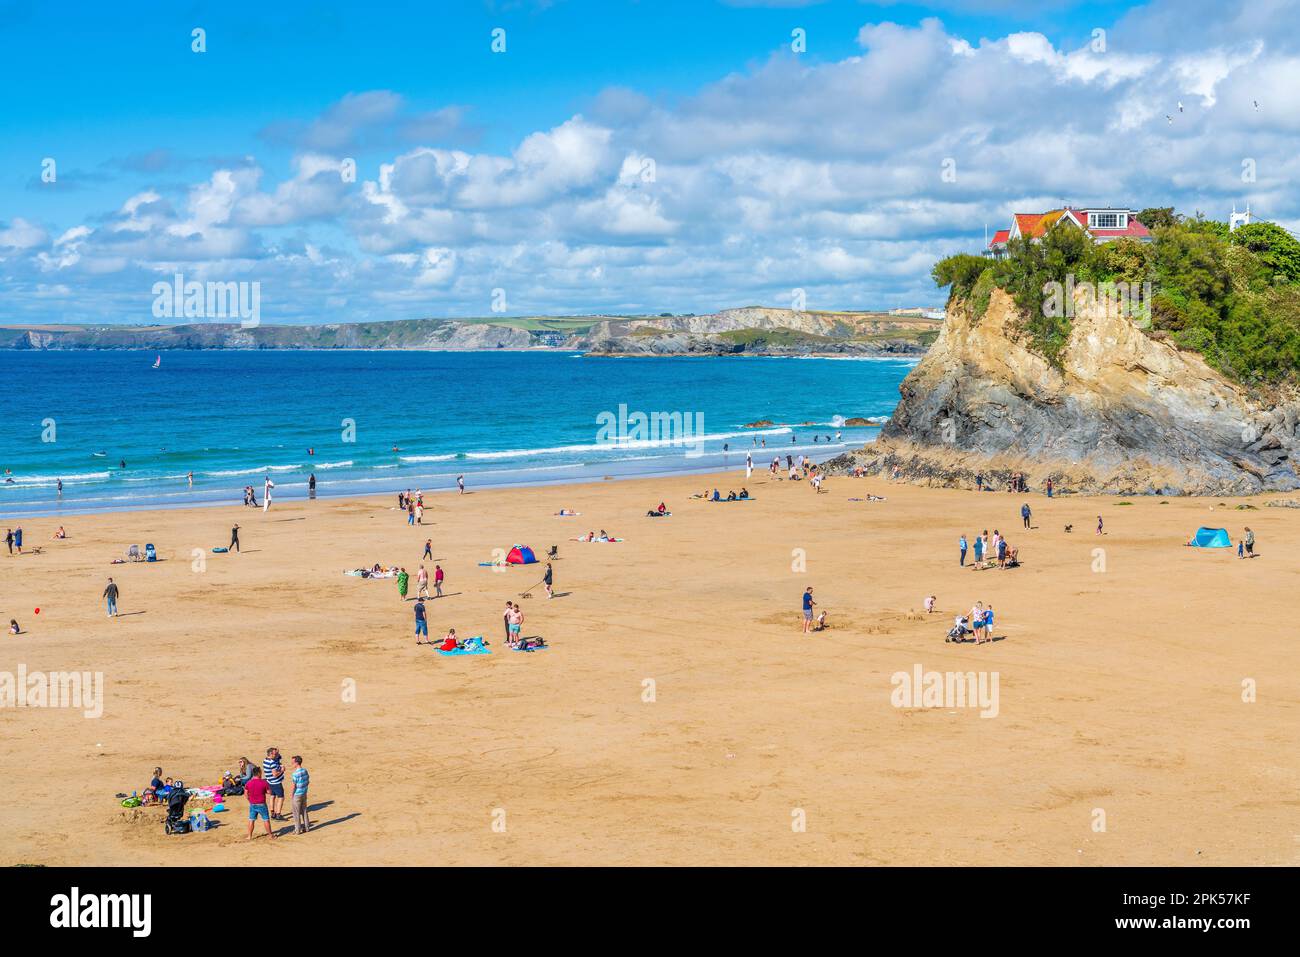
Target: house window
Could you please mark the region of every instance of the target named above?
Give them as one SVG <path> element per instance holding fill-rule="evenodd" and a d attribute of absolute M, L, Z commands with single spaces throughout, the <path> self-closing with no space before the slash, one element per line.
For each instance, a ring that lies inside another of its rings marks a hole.
<path fill-rule="evenodd" d="M 1109 229 L 1127 228 L 1127 214 L 1116 212 L 1093 212 L 1088 215 L 1090 228 Z"/>

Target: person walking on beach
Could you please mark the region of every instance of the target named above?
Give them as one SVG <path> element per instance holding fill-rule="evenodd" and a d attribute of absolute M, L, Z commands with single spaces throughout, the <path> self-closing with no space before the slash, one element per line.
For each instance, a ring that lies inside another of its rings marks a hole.
<path fill-rule="evenodd" d="M 1049 499 L 1053 497 L 1053 493 L 1054 485 L 1052 479 L 1049 477 L 1046 481 L 1046 495 Z"/>
<path fill-rule="evenodd" d="M 283 785 L 284 771 L 280 753 L 277 748 L 271 747 L 267 749 L 262 768 L 266 782 L 270 789 L 271 801 L 270 814 L 272 820 L 283 820 L 283 808 L 284 792 Z"/>
<path fill-rule="evenodd" d="M 1245 527 L 1244 545 L 1246 556 L 1251 558 L 1255 557 L 1253 550 L 1255 542 L 1255 537 L 1251 527 Z"/>
<path fill-rule="evenodd" d="M 810 585 L 806 589 L 802 597 L 803 629 L 803 633 L 806 634 L 811 630 L 813 619 L 813 609 L 816 603 L 813 598 L 813 589 Z"/>
<path fill-rule="evenodd" d="M 118 617 L 117 603 L 119 595 L 119 591 L 118 587 L 110 576 L 103 592 L 103 596 L 106 600 L 107 610 L 107 617 Z"/>
<path fill-rule="evenodd" d="M 435 597 L 439 598 L 443 597 L 442 589 L 444 578 L 444 573 L 439 564 L 435 564 L 434 583 L 435 593 Z"/>
<path fill-rule="evenodd" d="M 12 555 L 14 548 L 14 534 L 11 528 L 7 530 L 5 541 L 9 554 Z"/>
<path fill-rule="evenodd" d="M 310 778 L 308 771 L 303 766 L 303 758 L 299 755 L 294 755 L 291 759 L 293 766 L 291 781 L 293 785 L 292 800 L 292 811 L 295 834 L 306 834 L 310 829 L 310 824 L 307 807 Z"/>
<path fill-rule="evenodd" d="M 1031 510 L 1029 504 L 1027 503 L 1022 504 L 1021 512 L 1024 528 L 1029 530 L 1031 527 Z"/>
<path fill-rule="evenodd" d="M 401 568 L 397 577 L 397 584 L 400 598 L 403 602 L 407 600 L 407 596 L 409 581 L 409 576 L 405 569 Z"/>
<path fill-rule="evenodd" d="M 547 562 L 543 581 L 548 599 L 553 598 L 553 571 L 551 563 Z"/>
<path fill-rule="evenodd" d="M 414 606 L 416 645 L 427 643 L 421 640 L 422 635 L 426 640 L 428 637 L 426 608 L 422 597 L 418 597 Z"/>
<path fill-rule="evenodd" d="M 413 499 L 408 498 L 407 503 L 407 524 L 411 526 L 415 525 L 415 505 Z"/>
<path fill-rule="evenodd" d="M 1103 535 L 1103 519 L 1101 515 L 1098 515 L 1097 518 L 1096 535 Z"/>
<path fill-rule="evenodd" d="M 423 599 L 428 597 L 428 586 L 429 578 L 428 573 L 423 564 L 418 567 L 417 576 L 417 600 Z"/>
<path fill-rule="evenodd" d="M 464 478 L 463 475 L 458 475 L 456 480 L 459 491 L 459 494 L 464 494 L 465 490 Z"/>
<path fill-rule="evenodd" d="M 747 452 L 746 457 L 746 475 L 747 479 L 752 476 L 753 468 L 753 462 L 751 454 Z"/>
<path fill-rule="evenodd" d="M 263 512 L 267 512 L 271 503 L 272 495 L 271 490 L 275 487 L 268 475 L 265 480 L 264 489 Z"/>
<path fill-rule="evenodd" d="M 314 500 L 316 496 L 316 478 L 313 472 L 309 476 L 308 484 L 309 492 L 309 499 Z"/>
<path fill-rule="evenodd" d="M 19 555 L 22 555 L 23 534 L 23 530 L 20 525 L 14 529 L 14 547 Z"/>
<path fill-rule="evenodd" d="M 424 547 L 424 552 L 422 556 L 422 559 L 432 560 L 431 543 L 431 539 L 426 539 Z"/>
<path fill-rule="evenodd" d="M 415 510 L 415 523 L 418 525 L 422 525 L 422 521 L 424 512 L 424 507 L 422 500 L 418 500 Z"/>
<path fill-rule="evenodd" d="M 271 827 L 271 818 L 267 805 L 267 795 L 270 790 L 268 783 L 264 780 L 262 768 L 252 767 L 252 775 L 244 785 L 244 791 L 249 803 L 249 819 L 247 839 L 252 841 L 255 823 L 259 818 L 264 821 L 266 832 L 273 840 L 276 836 Z"/>
<path fill-rule="evenodd" d="M 964 567 L 965 558 L 966 558 L 968 547 L 967 539 L 963 532 L 959 539 L 959 566 Z"/>
<path fill-rule="evenodd" d="M 982 492 L 984 484 L 984 477 L 982 472 L 977 474 L 976 479 L 977 491 Z"/>

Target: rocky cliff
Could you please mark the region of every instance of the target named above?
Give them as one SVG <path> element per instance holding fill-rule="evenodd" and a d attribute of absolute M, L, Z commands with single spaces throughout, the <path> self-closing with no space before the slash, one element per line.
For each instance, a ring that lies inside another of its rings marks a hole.
<path fill-rule="evenodd" d="M 951 303 L 943 329 L 927 355 L 900 386 L 901 401 L 877 444 L 835 460 L 835 469 L 865 468 L 868 473 L 893 472 L 925 484 L 972 487 L 979 471 L 996 482 L 1019 470 L 1036 486 L 1051 476 L 1062 490 L 1143 494 L 1239 494 L 1300 488 L 1295 462 L 1300 453 L 1300 403 L 1294 395 L 1258 396 L 1223 378 L 1200 358 L 1138 328 L 1114 307 L 1077 301 L 1070 337 L 1057 366 L 1032 350 L 1018 328 L 1020 318 L 1013 299 L 996 289 L 984 316 L 975 322 L 964 302 Z"/>

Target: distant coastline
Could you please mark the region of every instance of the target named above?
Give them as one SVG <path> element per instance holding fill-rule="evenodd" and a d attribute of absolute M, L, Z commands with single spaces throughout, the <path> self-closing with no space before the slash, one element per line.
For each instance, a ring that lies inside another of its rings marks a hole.
<path fill-rule="evenodd" d="M 177 350 L 405 351 L 532 351 L 577 352 L 587 356 L 718 356 L 897 357 L 923 355 L 937 336 L 941 321 L 923 316 L 874 313 L 800 311 L 746 306 L 705 315 L 538 317 L 391 320 L 378 322 L 283 325 L 206 321 L 169 325 L 100 325 L 66 324 L 0 325 L 0 349 L 23 351 L 128 350 L 163 352 Z"/>

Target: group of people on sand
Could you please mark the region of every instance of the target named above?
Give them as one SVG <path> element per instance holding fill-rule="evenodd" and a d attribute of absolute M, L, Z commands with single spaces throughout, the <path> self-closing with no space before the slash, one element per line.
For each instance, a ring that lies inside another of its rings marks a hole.
<path fill-rule="evenodd" d="M 956 615 L 953 625 L 944 642 L 961 643 L 971 639 L 976 644 L 993 641 L 994 610 L 992 604 L 986 605 L 978 600 L 967 615 Z M 929 595 L 926 600 L 927 612 L 933 612 L 935 597 Z"/>
<path fill-rule="evenodd" d="M 243 757 L 239 759 L 238 772 L 224 772 L 217 794 L 218 800 L 241 795 L 248 800 L 248 824 L 247 839 L 252 841 L 256 822 L 262 819 L 267 836 L 277 838 L 270 821 L 288 821 L 284 813 L 286 770 L 281 752 L 275 747 L 269 747 L 260 766 Z M 301 755 L 293 755 L 288 773 L 291 792 L 289 796 L 295 834 L 306 834 L 312 827 L 308 812 L 310 777 Z M 162 767 L 155 767 L 149 786 L 142 793 L 142 804 L 166 803 L 174 788 L 184 788 L 183 782 L 163 777 Z"/>
<path fill-rule="evenodd" d="M 449 628 L 445 636 L 439 641 L 429 640 L 426 616 L 422 602 L 417 601 L 415 608 L 416 645 L 432 645 L 441 651 L 453 651 L 462 650 L 472 652 L 484 651 L 490 643 L 480 635 L 462 640 L 457 634 L 455 628 Z M 504 637 L 506 646 L 514 650 L 531 651 L 547 647 L 542 636 L 522 637 L 522 626 L 526 617 L 517 602 L 506 601 L 503 616 Z M 548 581 L 548 598 L 550 586 Z"/>
<path fill-rule="evenodd" d="M 608 534 L 605 529 L 601 529 L 598 536 L 594 531 L 590 531 L 586 537 L 580 537 L 576 540 L 580 542 L 598 542 L 605 543 L 617 541 L 617 538 Z"/>
<path fill-rule="evenodd" d="M 647 510 L 647 517 L 664 517 L 671 514 L 667 508 L 665 502 L 661 501 L 657 507 L 657 508 Z"/>
<path fill-rule="evenodd" d="M 409 489 L 404 492 L 398 491 L 398 510 L 406 512 L 408 525 L 421 525 L 425 508 L 422 489 L 417 489 L 413 496 Z"/>
<path fill-rule="evenodd" d="M 429 590 L 430 576 L 425 566 L 421 564 L 418 569 L 416 578 L 417 584 L 417 602 L 430 598 Z M 410 577 L 405 568 L 401 566 L 395 575 L 400 600 L 406 602 L 408 593 Z M 442 587 L 445 580 L 445 574 L 440 564 L 435 563 L 434 573 L 432 579 L 435 592 L 432 597 L 437 598 L 443 597 Z"/>
<path fill-rule="evenodd" d="M 823 610 L 814 618 L 814 609 L 818 604 L 813 597 L 813 587 L 807 586 L 802 597 L 802 630 L 804 635 L 814 631 L 824 631 L 829 627 L 827 623 L 827 612 Z"/>
<path fill-rule="evenodd" d="M 264 495 L 262 503 L 260 507 L 265 511 L 269 510 L 272 498 L 272 491 L 275 485 L 268 474 L 264 481 Z M 243 506 L 259 507 L 255 494 L 255 487 L 252 485 L 246 485 L 243 490 Z"/>
<path fill-rule="evenodd" d="M 974 562 L 971 567 L 976 569 L 996 567 L 1005 569 L 1018 566 L 1018 548 L 1010 545 L 995 527 L 991 539 L 987 528 L 973 540 Z M 959 536 L 959 565 L 965 567 L 969 545 L 967 537 L 964 533 Z"/>
<path fill-rule="evenodd" d="M 706 490 L 703 494 L 703 498 L 710 502 L 747 500 L 751 497 L 746 487 L 743 487 L 738 494 L 735 490 L 730 490 L 726 496 L 722 496 L 718 488 L 714 487 L 712 491 Z"/>

